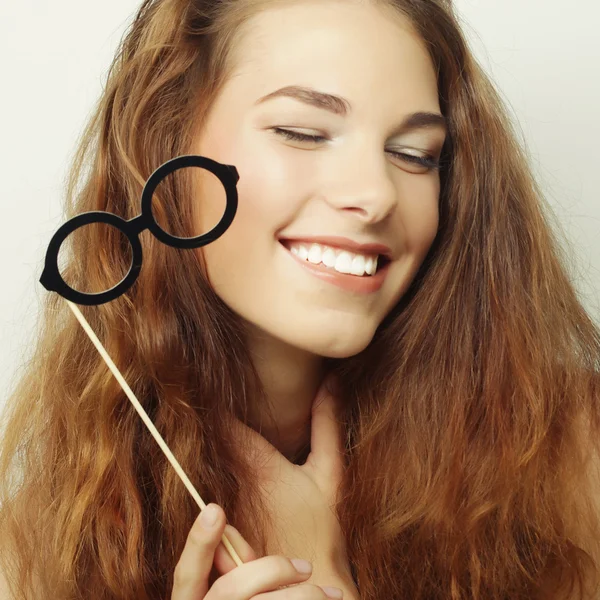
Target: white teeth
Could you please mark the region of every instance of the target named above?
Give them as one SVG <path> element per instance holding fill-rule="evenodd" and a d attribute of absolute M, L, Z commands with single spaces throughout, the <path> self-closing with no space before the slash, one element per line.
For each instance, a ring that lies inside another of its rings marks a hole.
<path fill-rule="evenodd" d="M 328 267 L 334 267 L 336 262 L 336 255 L 335 251 L 331 248 L 326 248 L 322 255 L 321 261 Z"/>
<path fill-rule="evenodd" d="M 363 275 L 365 271 L 365 258 L 362 256 L 355 256 L 352 261 L 351 270 L 352 275 Z"/>
<path fill-rule="evenodd" d="M 313 244 L 309 251 L 308 255 L 308 259 L 311 263 L 315 264 L 319 264 L 321 261 L 321 257 L 322 253 L 321 249 L 318 245 L 314 244 Z"/>
<path fill-rule="evenodd" d="M 352 269 L 352 255 L 346 251 L 342 251 L 338 256 L 334 268 L 339 272 L 349 274 Z"/>
<path fill-rule="evenodd" d="M 325 246 L 321 244 L 313 244 L 291 243 L 289 246 L 290 251 L 301 258 L 315 264 L 323 263 L 326 267 L 333 268 L 339 272 L 359 276 L 370 275 L 374 275 L 377 269 L 378 257 L 368 256 L 353 253 L 335 248 Z"/>

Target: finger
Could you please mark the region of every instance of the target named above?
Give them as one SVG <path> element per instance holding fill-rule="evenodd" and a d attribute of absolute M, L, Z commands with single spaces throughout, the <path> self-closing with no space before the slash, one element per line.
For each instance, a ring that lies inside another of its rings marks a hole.
<path fill-rule="evenodd" d="M 343 427 L 338 417 L 339 407 L 338 385 L 334 375 L 329 375 L 322 383 L 316 395 L 312 408 L 311 433 L 311 451 L 305 464 L 316 465 L 338 475 L 343 467 L 344 461 Z"/>
<path fill-rule="evenodd" d="M 340 600 L 344 597 L 341 589 L 311 584 L 306 583 L 283 589 L 263 594 L 259 594 L 253 597 L 252 600 L 327 600 L 331 599 Z"/>
<path fill-rule="evenodd" d="M 174 582 L 171 600 L 197 600 L 204 597 L 208 591 L 209 577 L 213 563 L 215 551 L 221 539 L 225 526 L 226 520 L 224 512 L 218 505 L 212 503 L 202 510 L 199 516 L 193 524 L 188 536 L 183 550 L 174 572 Z M 212 524 L 208 522 L 210 516 L 217 518 Z"/>
<path fill-rule="evenodd" d="M 258 555 L 243 537 L 238 530 L 231 525 L 227 524 L 224 532 L 227 537 L 236 550 L 242 562 L 246 563 L 257 559 Z M 222 575 L 226 574 L 237 566 L 231 557 L 229 553 L 223 544 L 219 544 L 215 552 L 214 564 L 218 572 Z"/>
<path fill-rule="evenodd" d="M 305 560 L 295 559 L 291 560 L 283 556 L 275 555 L 270 555 L 245 563 L 219 578 L 215 582 L 204 600 L 247 600 L 262 592 L 272 591 L 280 586 L 296 584 L 306 581 L 312 573 L 312 566 L 308 562 L 309 570 L 301 571 L 294 565 L 307 564 Z"/>

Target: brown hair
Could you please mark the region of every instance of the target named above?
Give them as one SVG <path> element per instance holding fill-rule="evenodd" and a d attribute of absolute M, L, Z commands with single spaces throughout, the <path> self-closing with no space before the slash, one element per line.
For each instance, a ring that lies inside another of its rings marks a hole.
<path fill-rule="evenodd" d="M 579 302 L 565 267 L 567 258 L 554 238 L 540 191 L 497 92 L 472 56 L 448 0 L 389 0 L 377 3 L 397 10 L 411 21 L 425 43 L 438 75 L 440 105 L 450 127 L 442 158 L 439 234 L 410 288 L 359 356 L 328 362 L 341 376 L 349 467 L 338 512 L 362 599 L 501 599 L 558 598 L 559 584 L 580 591 L 598 575 L 597 564 L 581 543 L 585 536 L 600 540 L 600 528 L 585 478 L 592 449 L 600 438 L 600 333 Z M 173 573 L 198 508 L 61 297 L 47 293 L 35 352 L 8 403 L 0 460 L 0 540 L 11 540 L 13 552 L 0 557 L 19 598 L 154 599 L 170 597 Z M 227 413 L 244 419 L 248 403 L 264 394 L 245 346 L 243 321 L 211 290 L 199 253 L 165 247 L 146 231 L 141 235 L 145 264 L 130 292 L 109 304 L 81 309 L 205 501 L 216 501 L 249 541 L 256 534 L 243 523 L 258 523 L 257 551 L 266 552 L 259 533 L 268 521 L 244 459 L 231 444 Z M 146 179 L 161 163 L 189 151 L 194 134 L 233 65 L 234 37 L 256 11 L 271 4 L 269 0 L 145 0 L 112 65 L 105 90 L 80 143 L 67 188 L 66 218 L 88 210 L 107 210 L 128 219 L 140 213 L 139 197 Z M 65 271 L 81 290 L 97 291 L 117 282 L 129 267 L 129 248 L 111 227 L 86 227 L 76 237 Z M 154 214 L 177 235 L 189 235 L 194 202 L 184 175 L 162 185 L 153 200 Z"/>

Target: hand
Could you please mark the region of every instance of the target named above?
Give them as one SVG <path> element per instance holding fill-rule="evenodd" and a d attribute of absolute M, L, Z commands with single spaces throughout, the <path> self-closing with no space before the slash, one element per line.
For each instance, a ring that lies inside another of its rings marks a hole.
<path fill-rule="evenodd" d="M 339 400 L 336 394 L 335 380 L 328 376 L 321 385 L 313 401 L 311 427 L 311 451 L 304 465 L 296 465 L 289 461 L 272 445 L 259 434 L 237 419 L 235 425 L 248 456 L 250 465 L 259 484 L 269 511 L 271 530 L 267 534 L 267 553 L 289 556 L 305 556 L 314 561 L 315 571 L 312 581 L 331 580 L 331 575 L 336 575 L 337 580 L 344 583 L 343 587 L 357 597 L 347 557 L 344 536 L 335 513 L 339 489 L 345 468 L 341 427 L 336 420 Z"/>
<path fill-rule="evenodd" d="M 256 554 L 235 528 L 226 524 L 225 512 L 217 504 L 209 504 L 194 523 L 188 536 L 183 552 L 174 570 L 174 585 L 170 600 L 325 600 L 329 598 L 342 598 L 342 594 L 328 596 L 325 589 L 320 586 L 304 583 L 310 576 L 310 570 L 306 571 L 298 569 L 303 563 L 310 568 L 310 563 L 302 560 L 290 560 L 282 556 L 268 556 L 257 559 Z M 219 543 L 224 532 L 236 550 L 244 564 L 238 567 L 231 558 L 225 547 Z M 210 586 L 210 577 L 213 564 L 222 575 Z M 217 520 L 211 525 L 204 522 L 204 516 L 213 516 Z M 286 589 L 279 589 L 281 586 L 294 586 Z"/>

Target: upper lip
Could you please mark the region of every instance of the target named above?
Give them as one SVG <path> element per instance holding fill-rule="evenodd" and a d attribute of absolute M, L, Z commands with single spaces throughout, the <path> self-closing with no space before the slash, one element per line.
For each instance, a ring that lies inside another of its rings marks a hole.
<path fill-rule="evenodd" d="M 391 259 L 392 250 L 387 246 L 383 244 L 374 242 L 370 243 L 359 243 L 349 238 L 338 236 L 328 236 L 315 235 L 311 236 L 304 236 L 284 237 L 278 238 L 282 241 L 320 243 L 329 246 L 335 247 L 356 253 L 365 254 L 376 254 L 384 256 Z"/>

